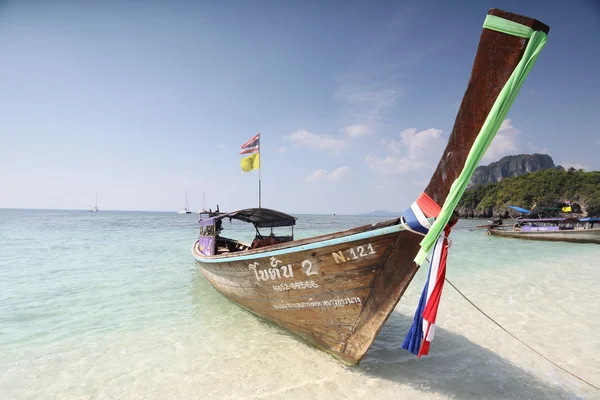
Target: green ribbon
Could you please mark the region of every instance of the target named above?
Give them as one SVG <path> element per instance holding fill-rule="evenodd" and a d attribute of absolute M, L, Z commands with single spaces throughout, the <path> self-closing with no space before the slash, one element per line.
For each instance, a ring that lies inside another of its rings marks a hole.
<path fill-rule="evenodd" d="M 521 24 L 488 14 L 483 27 L 489 29 L 516 36 L 530 39 L 522 58 L 499 94 L 478 135 L 467 157 L 464 168 L 459 176 L 453 183 L 441 211 L 428 233 L 420 243 L 421 248 L 414 260 L 418 265 L 422 264 L 450 219 L 474 172 L 501 125 L 522 85 L 547 41 L 547 35 L 541 31 L 536 31 Z"/>
<path fill-rule="evenodd" d="M 516 22 L 492 15 L 487 15 L 482 28 L 486 28 L 507 34 L 524 38 L 530 38 L 535 30 L 529 27 Z"/>

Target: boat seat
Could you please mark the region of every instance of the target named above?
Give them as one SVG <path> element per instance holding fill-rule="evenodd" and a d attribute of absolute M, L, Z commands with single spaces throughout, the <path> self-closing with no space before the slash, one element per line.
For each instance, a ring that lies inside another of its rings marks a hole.
<path fill-rule="evenodd" d="M 271 235 L 266 237 L 256 237 L 253 241 L 251 245 L 252 249 L 269 246 L 281 243 L 284 243 L 293 240 L 292 236 L 277 236 Z"/>
<path fill-rule="evenodd" d="M 271 237 L 264 238 L 260 237 L 256 237 L 253 241 L 250 248 L 254 249 L 269 246 L 277 243 L 270 238 Z"/>

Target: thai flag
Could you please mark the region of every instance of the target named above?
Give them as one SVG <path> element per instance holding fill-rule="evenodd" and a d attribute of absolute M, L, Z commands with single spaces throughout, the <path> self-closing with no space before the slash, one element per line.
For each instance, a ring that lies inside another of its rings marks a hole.
<path fill-rule="evenodd" d="M 259 148 L 260 134 L 258 134 L 241 146 L 241 150 L 240 154 L 248 154 L 255 153 L 259 152 Z"/>
<path fill-rule="evenodd" d="M 428 277 L 419 302 L 414 318 L 413 323 L 401 347 L 408 350 L 419 357 L 428 354 L 431 341 L 433 340 L 435 332 L 435 324 L 442 291 L 445 279 L 447 254 L 448 254 L 449 242 L 447 237 L 451 228 L 447 228 L 443 234 L 439 237 L 435 245 L 432 255 Z"/>

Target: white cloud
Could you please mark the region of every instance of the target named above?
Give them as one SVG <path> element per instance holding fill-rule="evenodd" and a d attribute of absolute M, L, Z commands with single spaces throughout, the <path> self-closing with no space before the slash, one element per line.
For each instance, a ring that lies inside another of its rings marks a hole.
<path fill-rule="evenodd" d="M 509 119 L 505 119 L 501 124 L 499 131 L 505 130 L 506 129 L 513 128 L 512 123 L 513 122 Z"/>
<path fill-rule="evenodd" d="M 426 165 L 426 164 L 417 160 L 413 160 L 406 157 L 398 157 L 390 155 L 384 158 L 381 158 L 370 154 L 367 155 L 365 160 L 369 166 L 371 170 L 385 175 L 402 174 L 413 170 L 417 170 Z"/>
<path fill-rule="evenodd" d="M 432 128 L 418 132 L 417 129 L 412 128 L 402 131 L 400 135 L 402 142 L 408 149 L 408 157 L 412 159 L 416 159 L 422 156 L 425 151 L 435 142 L 440 138 L 442 132 L 441 130 Z"/>
<path fill-rule="evenodd" d="M 493 141 L 483 157 L 482 162 L 491 162 L 499 160 L 502 157 L 508 155 L 517 153 L 519 151 L 519 147 L 517 144 L 517 137 L 520 131 L 513 127 L 510 119 L 505 119 L 502 123 Z"/>
<path fill-rule="evenodd" d="M 225 149 L 226 147 L 226 145 L 222 144 L 218 144 L 217 147 L 219 149 Z"/>
<path fill-rule="evenodd" d="M 335 151 L 345 147 L 346 143 L 340 139 L 336 139 L 327 135 L 320 135 L 309 132 L 305 130 L 299 130 L 292 133 L 286 137 L 286 139 L 298 145 L 302 145 L 319 150 L 328 150 Z"/>
<path fill-rule="evenodd" d="M 352 137 L 365 136 L 371 135 L 375 133 L 373 129 L 371 128 L 366 124 L 359 124 L 357 125 L 351 125 L 347 126 L 344 128 L 344 132 L 348 135 Z"/>
<path fill-rule="evenodd" d="M 392 140 L 386 139 L 382 139 L 381 143 L 390 153 L 398 155 L 403 153 L 403 147 L 401 141 L 397 141 L 393 139 Z"/>
<path fill-rule="evenodd" d="M 423 161 L 424 157 L 427 153 L 437 154 L 442 131 L 438 129 L 432 128 L 420 131 L 413 128 L 403 130 L 400 134 L 400 140 L 382 140 L 381 142 L 391 154 L 383 158 L 370 154 L 364 159 L 373 171 L 386 175 L 395 174 L 400 174 L 420 169 L 429 165 Z"/>
<path fill-rule="evenodd" d="M 562 165 L 565 169 L 574 168 L 578 170 L 581 169 L 585 170 L 589 170 L 591 169 L 587 166 L 583 164 L 579 163 L 570 163 L 567 162 L 559 164 Z"/>
<path fill-rule="evenodd" d="M 277 150 L 277 152 L 284 153 L 288 150 L 287 149 L 286 146 L 281 146 L 283 147 L 279 147 Z"/>
<path fill-rule="evenodd" d="M 313 182 L 321 180 L 321 181 L 336 182 L 340 180 L 349 170 L 348 166 L 343 166 L 329 173 L 326 169 L 320 169 L 313 172 L 308 176 L 305 179 L 306 182 Z"/>
<path fill-rule="evenodd" d="M 432 128 L 418 132 L 416 128 L 409 128 L 401 132 L 399 141 L 393 140 L 382 140 L 382 144 L 393 154 L 398 154 L 407 153 L 407 156 L 411 159 L 418 159 L 436 143 L 437 143 L 441 135 L 442 131 L 438 129 Z"/>

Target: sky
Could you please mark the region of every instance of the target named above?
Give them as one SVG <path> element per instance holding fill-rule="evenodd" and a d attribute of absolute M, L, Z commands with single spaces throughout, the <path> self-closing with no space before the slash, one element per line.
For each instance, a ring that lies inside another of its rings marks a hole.
<path fill-rule="evenodd" d="M 14 1 L 0 0 L 0 208 L 90 209 L 98 192 L 98 209 L 174 211 L 184 207 L 186 191 L 192 211 L 205 205 L 227 211 L 258 206 L 258 173 L 240 170 L 240 146 L 260 131 L 261 137 L 262 206 L 290 213 L 358 214 L 380 209 L 400 212 L 410 205 L 427 184 L 446 143 L 471 72 L 474 55 L 488 9 L 493 7 L 539 19 L 551 27 L 549 40 L 482 163 L 487 164 L 505 155 L 540 152 L 552 156 L 556 164 L 591 170 L 600 170 L 600 0 L 575 0 L 571 2 L 502 0 L 454 1 L 126 1 Z"/>

